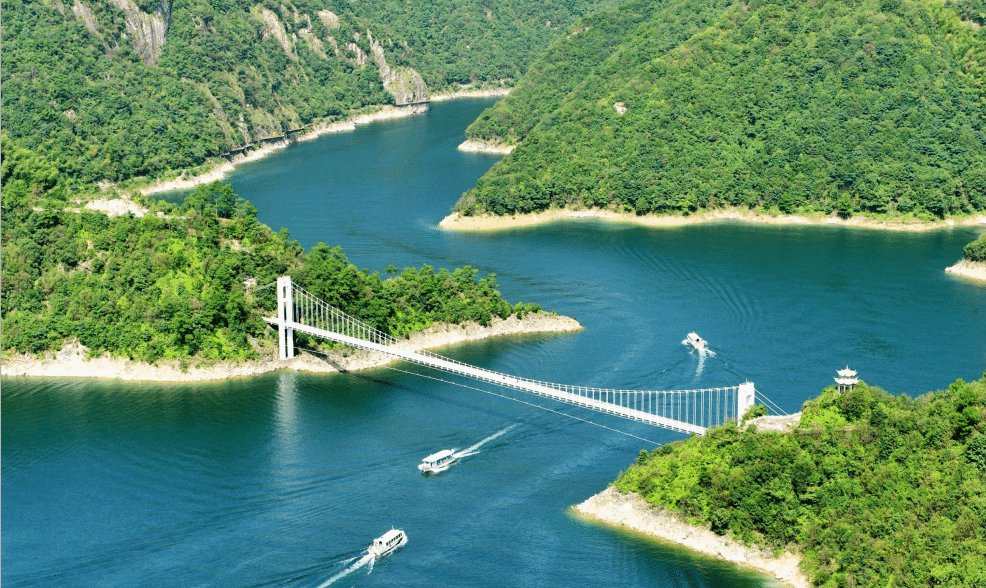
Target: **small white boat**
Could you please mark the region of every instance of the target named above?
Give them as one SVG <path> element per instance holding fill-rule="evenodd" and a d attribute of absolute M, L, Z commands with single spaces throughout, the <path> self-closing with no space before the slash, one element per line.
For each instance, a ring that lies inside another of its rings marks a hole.
<path fill-rule="evenodd" d="M 695 332 L 690 332 L 682 342 L 683 344 L 691 346 L 697 350 L 702 351 L 707 351 L 707 342 L 703 339 Z"/>
<path fill-rule="evenodd" d="M 441 472 L 449 468 L 455 460 L 455 449 L 445 449 L 424 458 L 418 468 L 421 472 L 437 473 Z"/>
<path fill-rule="evenodd" d="M 390 553 L 407 543 L 407 537 L 403 530 L 392 529 L 377 539 L 367 548 L 368 555 L 372 555 L 375 559 Z"/>

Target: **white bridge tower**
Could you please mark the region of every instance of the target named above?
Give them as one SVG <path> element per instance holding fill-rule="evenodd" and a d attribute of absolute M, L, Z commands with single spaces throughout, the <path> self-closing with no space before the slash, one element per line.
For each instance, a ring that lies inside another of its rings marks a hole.
<path fill-rule="evenodd" d="M 283 360 L 294 357 L 294 329 L 287 325 L 294 323 L 293 300 L 293 289 L 290 275 L 277 278 L 277 293 L 279 340 L 279 358 Z"/>

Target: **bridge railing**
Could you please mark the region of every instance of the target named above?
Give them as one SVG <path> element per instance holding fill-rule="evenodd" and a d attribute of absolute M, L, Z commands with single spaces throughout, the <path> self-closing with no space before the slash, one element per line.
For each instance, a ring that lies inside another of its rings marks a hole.
<path fill-rule="evenodd" d="M 437 363 L 460 368 L 448 370 L 502 386 L 536 392 L 540 389 L 558 392 L 590 400 L 595 404 L 602 403 L 704 428 L 723 424 L 728 419 L 738 419 L 747 406 L 753 402 L 753 383 L 736 386 L 683 390 L 622 390 L 555 383 L 506 374 L 478 367 L 425 350 L 414 350 L 416 355 L 434 359 Z M 383 332 L 371 325 L 347 314 L 295 284 L 291 284 L 289 297 L 291 309 L 281 314 L 290 316 L 295 323 L 326 332 L 342 335 L 358 341 L 352 343 L 358 346 L 360 341 L 369 342 L 381 346 L 409 349 L 408 342 Z M 434 363 L 416 362 L 434 367 Z"/>

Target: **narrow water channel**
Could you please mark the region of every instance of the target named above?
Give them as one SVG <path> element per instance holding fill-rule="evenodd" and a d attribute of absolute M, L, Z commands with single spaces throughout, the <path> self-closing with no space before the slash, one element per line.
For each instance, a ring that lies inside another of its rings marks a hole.
<path fill-rule="evenodd" d="M 188 385 L 4 378 L 2 382 L 2 584 L 14 586 L 561 586 L 763 586 L 769 580 L 722 563 L 574 518 L 568 507 L 601 490 L 644 449 L 681 436 L 517 395 L 495 396 L 475 384 L 461 386 L 387 368 L 359 374 L 324 376 L 284 373 L 226 382 Z M 489 102 L 465 100 L 436 104 L 428 115 L 374 124 L 293 147 L 236 171 L 230 179 L 237 192 L 257 205 L 262 222 L 287 229 L 307 248 L 320 241 L 341 246 L 352 262 L 372 270 L 395 266 L 473 267 L 495 274 L 509 301 L 532 301 L 579 319 L 587 329 L 575 334 L 513 337 L 448 348 L 441 353 L 487 368 L 550 381 L 614 388 L 666 389 L 730 385 L 747 380 L 790 413 L 831 382 L 837 368 L 850 364 L 869 383 L 912 396 L 981 375 L 986 364 L 986 288 L 942 273 L 977 232 L 970 228 L 911 235 L 829 227 L 776 227 L 725 223 L 658 229 L 584 221 L 486 234 L 451 234 L 436 227 L 454 202 L 498 158 L 455 151 L 465 128 Z M 405 529 L 409 544 L 371 565 L 361 563 L 367 544 L 392 527 Z M 469 454 L 441 475 L 422 476 L 416 466 L 423 457 L 447 447 Z M 703 362 L 680 343 L 689 330 L 702 334 L 716 354 Z M 647 443 L 531 404 L 555 409 L 648 439 Z"/>

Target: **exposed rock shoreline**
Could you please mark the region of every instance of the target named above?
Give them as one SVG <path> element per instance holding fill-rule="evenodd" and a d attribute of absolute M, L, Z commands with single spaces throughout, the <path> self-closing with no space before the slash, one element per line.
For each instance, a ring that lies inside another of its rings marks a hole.
<path fill-rule="evenodd" d="M 758 224 L 789 225 L 828 225 L 903 231 L 922 231 L 960 226 L 986 225 L 986 216 L 982 215 L 956 220 L 931 221 L 908 220 L 897 221 L 856 216 L 845 219 L 832 215 L 805 216 L 793 215 L 775 215 L 737 208 L 728 208 L 683 216 L 671 215 L 645 215 L 639 216 L 634 213 L 623 213 L 599 209 L 576 210 L 564 209 L 553 209 L 536 213 L 507 216 L 484 215 L 466 217 L 456 212 L 444 218 L 439 226 L 446 230 L 480 231 L 498 230 L 529 226 L 570 219 L 594 219 L 651 226 L 671 227 L 727 220 L 734 220 Z"/>
<path fill-rule="evenodd" d="M 241 362 L 193 360 L 182 362 L 177 360 L 161 361 L 152 364 L 106 355 L 89 359 L 87 349 L 77 342 L 65 344 L 60 351 L 50 352 L 39 358 L 30 354 L 5 353 L 0 360 L 0 375 L 4 376 L 101 378 L 140 381 L 185 382 L 218 380 L 259 375 L 283 369 L 319 373 L 362 370 L 384 366 L 395 361 L 392 356 L 361 350 L 335 350 L 325 357 L 302 353 L 290 360 L 281 361 L 276 358 L 276 348 L 263 350 L 261 359 Z M 522 320 L 513 315 L 504 320 L 495 316 L 488 328 L 471 322 L 462 326 L 442 324 L 413 334 L 404 345 L 405 349 L 417 351 L 505 335 L 570 332 L 583 329 L 575 319 L 545 312 L 526 314 Z"/>
<path fill-rule="evenodd" d="M 469 139 L 458 145 L 457 149 L 461 151 L 479 153 L 501 154 L 505 155 L 511 153 L 515 146 L 507 144 L 491 143 L 486 141 L 475 139 Z"/>
<path fill-rule="evenodd" d="M 635 493 L 623 495 L 614 487 L 610 487 L 573 508 L 574 512 L 587 519 L 630 529 L 659 539 L 677 544 L 707 555 L 767 574 L 795 588 L 808 588 L 811 584 L 799 567 L 801 556 L 787 552 L 775 557 L 771 552 L 744 545 L 732 539 L 717 535 L 707 528 L 695 526 L 681 520 L 672 513 L 660 508 L 653 507 Z"/>
<path fill-rule="evenodd" d="M 958 262 L 954 265 L 946 268 L 946 272 L 982 281 L 986 281 L 986 262 L 979 262 L 963 259 Z"/>

